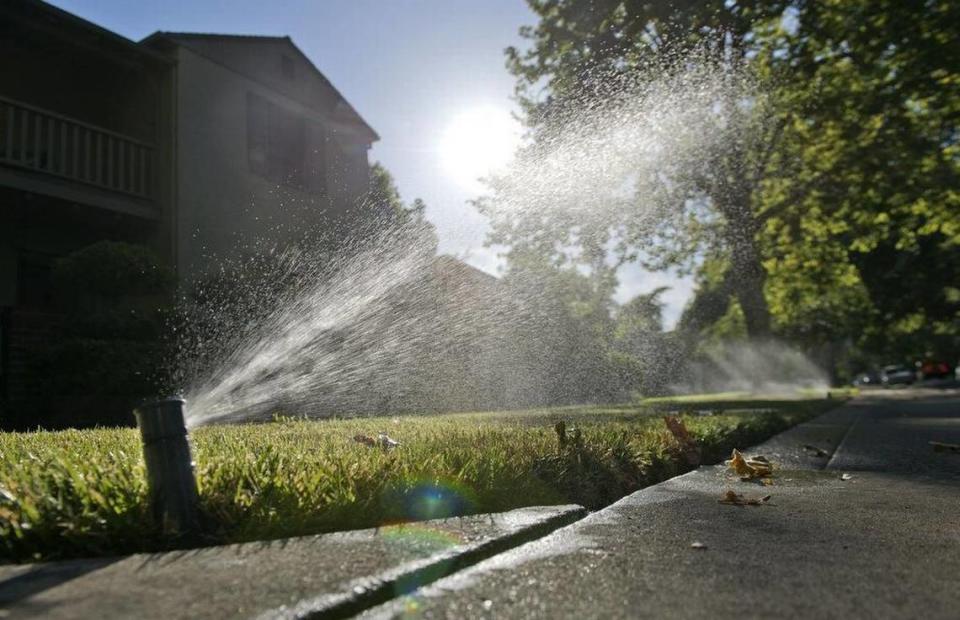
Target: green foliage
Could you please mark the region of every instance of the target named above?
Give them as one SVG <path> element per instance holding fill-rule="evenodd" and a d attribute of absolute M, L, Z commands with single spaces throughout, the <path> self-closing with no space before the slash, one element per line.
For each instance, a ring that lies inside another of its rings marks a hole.
<path fill-rule="evenodd" d="M 748 334 L 742 309 L 738 301 L 734 299 L 729 302 L 727 310 L 722 316 L 703 330 L 704 341 L 700 344 L 702 348 L 718 347 L 727 342 L 746 339 Z"/>
<path fill-rule="evenodd" d="M 404 203 L 391 173 L 380 162 L 375 162 L 370 168 L 370 183 L 368 191 L 361 202 L 362 212 L 372 217 L 371 225 L 378 229 L 384 226 L 396 226 L 410 235 L 413 242 L 417 244 L 426 252 L 432 254 L 436 253 L 438 242 L 435 228 L 426 217 L 426 203 L 421 199 L 416 197 L 410 206 Z"/>
<path fill-rule="evenodd" d="M 676 68 L 674 60 L 696 46 L 703 46 L 718 56 L 728 53 L 741 58 L 757 49 L 757 45 L 750 36 L 756 24 L 777 19 L 791 3 L 785 0 L 750 0 L 734 2 L 720 0 L 680 3 L 647 3 L 606 0 L 528 0 L 529 7 L 539 20 L 535 26 L 521 28 L 520 34 L 531 43 L 524 51 L 512 46 L 506 50 L 508 68 L 518 79 L 516 88 L 519 100 L 535 126 L 549 121 L 553 108 L 567 104 L 578 105 L 584 90 L 602 91 L 605 82 L 616 89 L 616 75 L 643 72 L 653 74 Z"/>
<path fill-rule="evenodd" d="M 725 141 L 717 153 L 704 153 L 705 173 L 677 196 L 673 217 L 664 217 L 651 233 L 647 221 L 634 225 L 630 213 L 614 224 L 621 234 L 616 251 L 622 260 L 644 258 L 647 268 L 697 270 L 700 286 L 680 325 L 686 332 L 714 337 L 743 327 L 751 336 L 771 332 L 808 350 L 832 349 L 847 342 L 849 355 L 867 364 L 921 356 L 955 357 L 960 346 L 960 217 L 960 61 L 960 4 L 940 1 L 905 3 L 894 0 L 752 1 L 681 3 L 626 3 L 597 0 L 529 0 L 539 22 L 520 31 L 530 46 L 507 49 L 507 66 L 517 78 L 517 93 L 533 140 L 546 140 L 565 118 L 564 110 L 582 107 L 620 87 L 622 76 L 653 81 L 692 49 L 721 60 L 720 66 L 747 71 L 760 86 L 746 108 L 727 110 L 742 139 Z M 537 213 L 532 222 L 495 221 L 492 241 L 551 257 L 588 240 L 573 233 L 576 224 Z M 601 234 L 586 255 L 597 266 L 610 238 Z M 678 188 L 655 188 L 646 188 L 669 198 Z"/>
<path fill-rule="evenodd" d="M 648 334 L 656 333 L 662 331 L 662 315 L 663 305 L 659 298 L 663 293 L 667 291 L 669 287 L 659 287 L 649 293 L 638 295 L 620 307 L 617 313 L 616 338 L 621 341 L 643 341 Z"/>
<path fill-rule="evenodd" d="M 759 25 L 778 21 L 791 3 L 783 0 L 668 4 L 583 0 L 531 0 L 527 3 L 539 19 L 538 25 L 520 30 L 531 46 L 524 52 L 509 47 L 507 66 L 517 78 L 517 94 L 533 139 L 549 142 L 567 119 L 566 110 L 587 110 L 615 94 L 626 83 L 661 80 L 666 75 L 684 71 L 688 62 L 709 64 L 712 72 L 728 86 L 712 104 L 716 116 L 713 132 L 727 136 L 717 146 L 700 148 L 699 162 L 675 163 L 664 157 L 661 168 L 644 176 L 634 209 L 625 209 L 598 230 L 581 230 L 571 238 L 571 226 L 586 227 L 543 213 L 533 214 L 530 226 L 513 218 L 493 218 L 493 243 L 530 246 L 549 255 L 573 245 L 581 246 L 594 269 L 610 251 L 610 238 L 617 238 L 615 266 L 640 258 L 647 268 L 693 270 L 704 255 L 720 255 L 732 265 L 726 285 L 714 291 L 739 299 L 749 333 L 754 336 L 768 336 L 771 322 L 763 290 L 765 276 L 755 235 L 763 223 L 757 216 L 753 194 L 761 180 L 762 164 L 780 137 L 776 126 L 765 123 L 767 102 L 762 92 L 752 93 L 750 105 L 743 105 L 742 86 L 752 59 L 765 45 L 754 34 Z M 653 222 L 643 204 L 656 203 L 663 212 Z M 496 214 L 490 205 L 485 211 Z"/>
<path fill-rule="evenodd" d="M 546 404 L 616 402 L 638 395 L 650 396 L 664 393 L 667 386 L 675 380 L 682 352 L 675 338 L 662 332 L 662 305 L 659 298 L 666 289 L 662 288 L 640 295 L 619 307 L 612 298 L 616 282 L 609 270 L 589 271 L 567 264 L 558 265 L 537 254 L 514 249 L 502 280 L 502 286 L 507 298 L 520 301 L 522 307 L 516 314 L 523 320 L 512 329 L 513 341 L 519 342 Z"/>
<path fill-rule="evenodd" d="M 632 393 L 647 396 L 651 396 L 665 393 L 670 385 L 678 380 L 684 349 L 674 334 L 663 333 L 661 296 L 668 288 L 660 287 L 646 294 L 639 295 L 618 307 L 615 313 L 615 327 L 609 344 L 616 369 L 620 374 L 620 381 L 624 388 Z"/>
<path fill-rule="evenodd" d="M 574 268 L 556 266 L 539 257 L 515 255 L 501 282 L 508 298 L 518 300 L 523 307 L 516 315 L 523 319 L 514 329 L 516 342 L 523 343 L 524 354 L 531 372 L 536 374 L 546 403 L 557 404 L 618 401 L 628 396 L 628 391 L 620 381 L 623 369 L 614 367 L 622 362 L 611 357 L 609 343 L 614 327 L 610 294 L 607 280 L 585 274 Z"/>
<path fill-rule="evenodd" d="M 776 75 L 785 76 L 778 92 L 782 134 L 780 146 L 771 157 L 760 196 L 761 208 L 768 218 L 763 240 L 770 283 L 767 292 L 781 331 L 797 339 L 823 343 L 846 336 L 881 361 L 936 351 L 939 356 L 955 355 L 960 343 L 960 306 L 949 291 L 960 278 L 960 225 L 957 218 L 960 196 L 960 54 L 955 43 L 960 35 L 960 9 L 955 3 L 929 2 L 915 6 L 893 1 L 832 1 L 800 4 L 792 27 L 765 32 L 769 53 L 760 60 Z"/>
<path fill-rule="evenodd" d="M 40 376 L 37 380 L 47 393 L 62 397 L 104 397 L 121 399 L 127 402 L 134 402 L 156 393 L 157 365 L 162 363 L 163 348 L 160 342 L 122 339 L 67 338 L 57 344 L 38 364 L 37 371 Z M 94 406 L 103 409 L 101 417 L 74 421 L 77 425 L 114 422 L 116 418 L 107 412 L 112 406 L 108 401 L 102 401 Z M 129 412 L 124 410 L 118 414 L 121 419 L 126 419 Z"/>
<path fill-rule="evenodd" d="M 205 427 L 191 432 L 208 544 L 235 542 L 377 526 L 388 522 L 513 509 L 521 506 L 577 502 L 596 509 L 632 491 L 687 469 L 655 410 L 633 405 L 451 415 L 318 421 L 279 420 L 272 424 Z M 0 434 L 0 558 L 18 561 L 162 550 L 170 547 L 149 519 L 141 451 L 135 429 L 98 430 Z M 733 448 L 750 445 L 832 406 L 836 401 L 776 401 L 777 414 L 751 413 L 742 402 L 715 403 L 716 416 L 685 416 L 685 423 L 710 457 L 718 460 Z M 374 435 L 385 430 L 402 445 L 393 451 L 371 448 L 353 439 L 356 434 Z M 553 425 L 564 420 L 572 441 L 560 443 Z M 446 498 L 438 503 L 425 500 L 424 489 Z"/>
<path fill-rule="evenodd" d="M 143 295 L 162 295 L 171 293 L 176 277 L 150 250 L 142 246 L 122 242 L 102 241 L 86 247 L 56 261 L 52 273 L 53 284 L 62 299 L 69 303 L 92 298 L 99 298 L 112 301 Z"/>
<path fill-rule="evenodd" d="M 100 242 L 70 254 L 55 263 L 52 276 L 58 309 L 63 315 L 56 339 L 49 347 L 35 352 L 27 390 L 35 395 L 34 415 L 22 415 L 22 424 L 55 426 L 88 426 L 96 424 L 131 424 L 130 408 L 137 401 L 156 393 L 164 379 L 166 345 L 163 341 L 167 308 L 175 279 L 173 273 L 148 248 L 120 242 Z"/>

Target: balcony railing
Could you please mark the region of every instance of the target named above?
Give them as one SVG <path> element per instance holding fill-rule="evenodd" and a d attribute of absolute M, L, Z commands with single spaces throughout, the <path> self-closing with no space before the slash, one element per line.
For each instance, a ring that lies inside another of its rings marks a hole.
<path fill-rule="evenodd" d="M 121 134 L 0 96 L 0 164 L 32 170 L 113 191 L 148 199 L 154 196 L 155 147 Z"/>

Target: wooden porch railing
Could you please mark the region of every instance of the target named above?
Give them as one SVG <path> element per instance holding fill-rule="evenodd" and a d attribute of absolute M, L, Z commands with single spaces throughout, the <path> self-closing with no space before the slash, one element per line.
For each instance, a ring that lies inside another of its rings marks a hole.
<path fill-rule="evenodd" d="M 113 191 L 148 199 L 154 196 L 155 152 L 154 146 L 112 131 L 0 96 L 0 164 L 28 169 Z"/>

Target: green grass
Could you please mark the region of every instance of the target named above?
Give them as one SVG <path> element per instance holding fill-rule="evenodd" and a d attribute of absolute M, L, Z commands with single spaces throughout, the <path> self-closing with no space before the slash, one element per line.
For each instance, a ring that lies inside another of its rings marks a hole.
<path fill-rule="evenodd" d="M 317 421 L 280 420 L 269 424 L 205 427 L 191 434 L 204 519 L 203 544 L 245 541 L 376 526 L 386 523 L 510 509 L 532 505 L 579 503 L 595 510 L 630 492 L 688 470 L 659 417 L 668 401 L 658 401 L 658 406 L 637 405 L 563 408 L 522 411 Z M 176 547 L 175 541 L 165 540 L 149 518 L 141 450 L 135 429 L 101 429 L 97 430 L 0 434 L 0 557 L 11 562 L 162 550 Z M 837 400 L 748 401 L 773 410 L 761 412 L 745 410 L 741 400 L 709 401 L 714 415 L 684 415 L 687 426 L 701 445 L 707 461 L 718 461 L 734 447 L 746 447 L 831 407 Z M 373 435 L 382 430 L 403 444 L 391 452 L 354 442 L 357 433 Z M 569 439 L 561 446 L 554 424 L 563 419 Z M 683 401 L 672 401 L 672 409 L 688 407 Z M 700 401 L 688 409 L 703 410 Z"/>
<path fill-rule="evenodd" d="M 642 401 L 643 404 L 668 404 L 672 405 L 697 404 L 704 402 L 748 401 L 759 398 L 750 392 L 744 391 L 732 391 L 728 392 L 720 392 L 704 394 L 696 394 L 676 396 L 647 398 Z"/>
<path fill-rule="evenodd" d="M 819 401 L 829 394 L 829 398 L 844 400 L 857 394 L 859 389 L 851 387 L 831 388 L 826 391 L 803 388 L 797 390 L 792 394 L 780 394 L 774 395 L 744 391 L 737 391 L 650 398 L 644 399 L 639 403 L 649 407 L 675 409 L 687 406 L 698 410 L 716 408 L 728 410 L 735 407 L 754 408 L 776 408 L 789 401 Z"/>

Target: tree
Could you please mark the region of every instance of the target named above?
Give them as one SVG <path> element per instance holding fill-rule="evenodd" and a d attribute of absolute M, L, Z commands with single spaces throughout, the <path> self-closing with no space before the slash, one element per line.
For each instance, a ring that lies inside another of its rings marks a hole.
<path fill-rule="evenodd" d="M 435 228 L 426 217 L 426 203 L 418 197 L 409 206 L 404 203 L 392 175 L 381 163 L 377 162 L 371 166 L 369 190 L 361 201 L 361 216 L 364 220 L 362 228 L 371 227 L 376 231 L 385 227 L 396 229 L 407 235 L 418 248 L 431 255 L 436 253 L 438 242 Z"/>
<path fill-rule="evenodd" d="M 858 343 L 866 357 L 955 355 L 960 343 L 960 193 L 960 45 L 960 5 L 933 0 L 911 5 L 890 0 L 649 3 L 596 0 L 530 0 L 539 24 L 521 30 L 530 43 L 528 50 L 508 49 L 508 68 L 518 77 L 517 92 L 533 146 L 555 141 L 579 111 L 600 108 L 627 85 L 669 80 L 699 64 L 719 73 L 719 86 L 710 108 L 716 112 L 718 137 L 688 159 L 666 158 L 636 189 L 634 206 L 583 226 L 566 214 L 497 212 L 497 193 L 486 207 L 494 225 L 493 242 L 589 265 L 592 271 L 614 270 L 625 261 L 640 260 L 650 269 L 678 268 L 697 272 L 700 287 L 680 322 L 683 329 L 728 337 L 743 328 L 752 337 L 771 332 L 825 353 L 822 359 L 832 364 L 845 343 Z M 673 206 L 657 210 L 654 218 L 640 206 L 644 201 Z"/>
<path fill-rule="evenodd" d="M 620 355 L 621 365 L 631 370 L 631 375 L 622 380 L 631 390 L 647 396 L 665 393 L 671 382 L 675 383 L 679 374 L 683 356 L 675 334 L 664 333 L 662 317 L 663 303 L 660 298 L 669 288 L 659 287 L 648 293 L 639 295 L 617 308 L 611 348 Z"/>
<path fill-rule="evenodd" d="M 753 194 L 760 182 L 764 160 L 779 137 L 777 129 L 756 121 L 762 112 L 758 99 L 745 106 L 739 82 L 749 59 L 762 48 L 754 33 L 758 24 L 779 21 L 790 3 L 778 0 L 733 2 L 720 0 L 694 3 L 648 3 L 605 0 L 529 0 L 530 8 L 540 17 L 538 25 L 520 30 L 531 45 L 524 53 L 512 47 L 507 50 L 508 68 L 518 79 L 516 91 L 533 141 L 549 142 L 577 110 L 588 109 L 613 96 L 626 85 L 684 72 L 692 53 L 726 84 L 708 105 L 717 115 L 717 128 L 729 135 L 673 176 L 668 169 L 652 170 L 642 184 L 648 201 L 655 193 L 666 207 L 658 225 L 652 225 L 647 211 L 639 208 L 623 210 L 618 220 L 605 222 L 596 230 L 575 237 L 593 266 L 609 270 L 610 263 L 596 257 L 607 252 L 611 236 L 618 237 L 612 268 L 641 256 L 649 268 L 681 267 L 689 271 L 703 253 L 720 254 L 729 264 L 724 289 L 739 301 L 751 336 L 766 336 L 770 330 L 770 317 L 763 291 L 765 278 L 757 235 L 764 222 L 757 217 Z M 513 217 L 497 217 L 496 197 L 485 208 L 494 221 L 494 241 L 509 244 L 538 243 L 542 251 L 555 252 L 570 240 L 562 229 L 571 225 L 569 221 L 550 221 L 550 214 L 536 213 L 538 226 L 525 226 Z M 552 236 L 560 244 L 543 239 L 543 227 L 553 227 Z"/>
<path fill-rule="evenodd" d="M 767 292 L 781 331 L 827 343 L 848 336 L 879 357 L 920 357 L 929 351 L 941 356 L 955 354 L 960 344 L 960 233 L 960 109 L 960 8 L 955 3 L 925 2 L 915 6 L 889 0 L 797 2 L 793 26 L 765 33 L 771 53 L 762 60 L 775 72 L 793 76 L 780 86 L 782 141 L 771 159 L 759 199 L 767 220 L 764 237 L 767 270 L 772 283 Z"/>
<path fill-rule="evenodd" d="M 517 350 L 513 365 L 519 370 L 515 373 L 531 384 L 531 391 L 540 392 L 530 400 L 532 404 L 558 404 L 617 401 L 625 396 L 625 385 L 612 357 L 610 344 L 615 325 L 612 316 L 613 303 L 603 284 L 573 268 L 556 266 L 542 256 L 529 254 L 522 257 L 515 255 L 502 279 L 502 290 L 509 309 L 504 318 L 510 342 L 506 345 Z"/>

